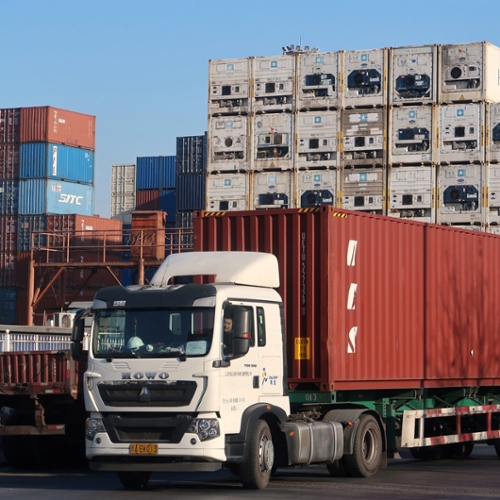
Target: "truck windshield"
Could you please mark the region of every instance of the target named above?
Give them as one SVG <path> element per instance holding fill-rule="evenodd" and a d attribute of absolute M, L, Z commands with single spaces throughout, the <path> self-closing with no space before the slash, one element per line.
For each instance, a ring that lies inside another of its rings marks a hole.
<path fill-rule="evenodd" d="M 126 309 L 100 310 L 95 311 L 93 329 L 93 352 L 95 357 L 109 358 L 122 357 L 130 358 L 139 357 L 182 357 L 203 356 L 207 354 L 212 342 L 214 308 L 194 308 L 180 309 L 152 309 L 130 310 Z"/>

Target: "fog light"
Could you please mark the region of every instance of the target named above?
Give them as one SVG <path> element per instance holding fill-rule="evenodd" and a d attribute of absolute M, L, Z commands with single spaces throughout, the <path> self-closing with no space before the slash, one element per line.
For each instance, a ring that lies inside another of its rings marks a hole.
<path fill-rule="evenodd" d="M 105 432 L 105 429 L 102 418 L 88 418 L 86 421 L 86 426 L 85 437 L 89 440 L 93 440 L 96 434 L 100 432 Z"/>

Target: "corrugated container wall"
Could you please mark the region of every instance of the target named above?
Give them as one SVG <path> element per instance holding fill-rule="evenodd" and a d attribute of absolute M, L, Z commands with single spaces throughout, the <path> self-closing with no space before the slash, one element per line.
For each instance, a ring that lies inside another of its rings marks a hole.
<path fill-rule="evenodd" d="M 202 174 L 206 172 L 207 148 L 207 132 L 205 135 L 199 136 L 177 137 L 176 150 L 176 170 L 178 175 L 183 174 Z"/>
<path fill-rule="evenodd" d="M 18 217 L 16 216 L 9 215 L 5 216 L 0 216 L 0 252 L 12 252 L 17 250 L 17 233 Z"/>
<path fill-rule="evenodd" d="M 35 107 L 21 108 L 20 125 L 21 123 L 20 142 L 24 143 L 31 142 L 47 142 L 88 149 L 95 150 L 95 142 L 96 120 L 94 116 L 47 106 L 45 107 Z"/>
<path fill-rule="evenodd" d="M 0 324 L 16 324 L 16 299 L 17 297 L 15 288 L 7 287 L 9 288 L 0 288 Z"/>
<path fill-rule="evenodd" d="M 175 225 L 176 217 L 176 202 L 177 196 L 176 189 L 163 189 L 160 193 L 160 210 L 166 212 L 166 220 L 167 224 L 172 226 Z"/>
<path fill-rule="evenodd" d="M 19 143 L 20 139 L 20 122 L 21 108 L 12 108 L 10 109 L 0 109 L 0 144 L 12 144 Z"/>
<path fill-rule="evenodd" d="M 19 199 L 19 180 L 0 180 L 0 215 L 17 215 L 18 211 Z"/>
<path fill-rule="evenodd" d="M 20 144 L 0 144 L 0 179 L 18 179 L 20 171 Z"/>
<path fill-rule="evenodd" d="M 183 174 L 178 176 L 176 189 L 177 193 L 177 200 L 176 211 L 200 210 L 205 209 L 206 185 L 206 175 L 194 173 L 192 174 Z"/>
<path fill-rule="evenodd" d="M 137 190 L 154 189 L 159 189 L 159 173 L 160 157 L 138 157 L 136 165 L 136 186 Z"/>
<path fill-rule="evenodd" d="M 157 189 L 142 189 L 136 191 L 135 210 L 160 210 L 160 191 Z"/>
<path fill-rule="evenodd" d="M 325 390 L 385 388 L 411 388 L 437 386 L 500 385 L 500 327 L 496 314 L 500 265 L 494 255 L 500 254 L 500 238 L 494 235 L 336 209 L 331 206 L 318 209 L 228 213 L 223 216 L 200 212 L 194 220 L 195 250 L 239 250 L 272 252 L 278 257 L 288 345 L 289 382 L 296 388 L 312 383 Z M 462 272 L 465 261 L 470 272 Z"/>
<path fill-rule="evenodd" d="M 174 156 L 159 157 L 159 189 L 172 189 L 176 187 L 176 157 Z"/>

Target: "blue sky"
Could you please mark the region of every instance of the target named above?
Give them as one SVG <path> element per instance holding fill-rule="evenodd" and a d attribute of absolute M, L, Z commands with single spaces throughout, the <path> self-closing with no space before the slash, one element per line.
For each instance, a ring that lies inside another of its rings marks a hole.
<path fill-rule="evenodd" d="M 500 45 L 500 0 L 437 0 L 431 1 L 377 0 L 276 0 L 272 1 L 258 0 L 98 0 L 0 0 L 1 37 L 2 45 L 0 64 L 0 108 L 50 105 L 97 116 L 95 213 L 109 218 L 111 164 L 135 163 L 137 156 L 175 155 L 175 137 L 203 134 L 207 127 L 208 61 L 214 59 L 280 55 L 282 45 L 298 44 L 316 47 L 323 51 L 351 50 L 372 48 L 485 41 Z"/>

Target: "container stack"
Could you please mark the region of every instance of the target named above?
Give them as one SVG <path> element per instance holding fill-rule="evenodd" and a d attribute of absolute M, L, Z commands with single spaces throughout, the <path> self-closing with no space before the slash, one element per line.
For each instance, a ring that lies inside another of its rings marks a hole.
<path fill-rule="evenodd" d="M 111 218 L 121 220 L 126 225 L 130 225 L 132 218 L 132 212 L 135 208 L 136 198 L 136 164 L 113 164 L 111 171 Z"/>

